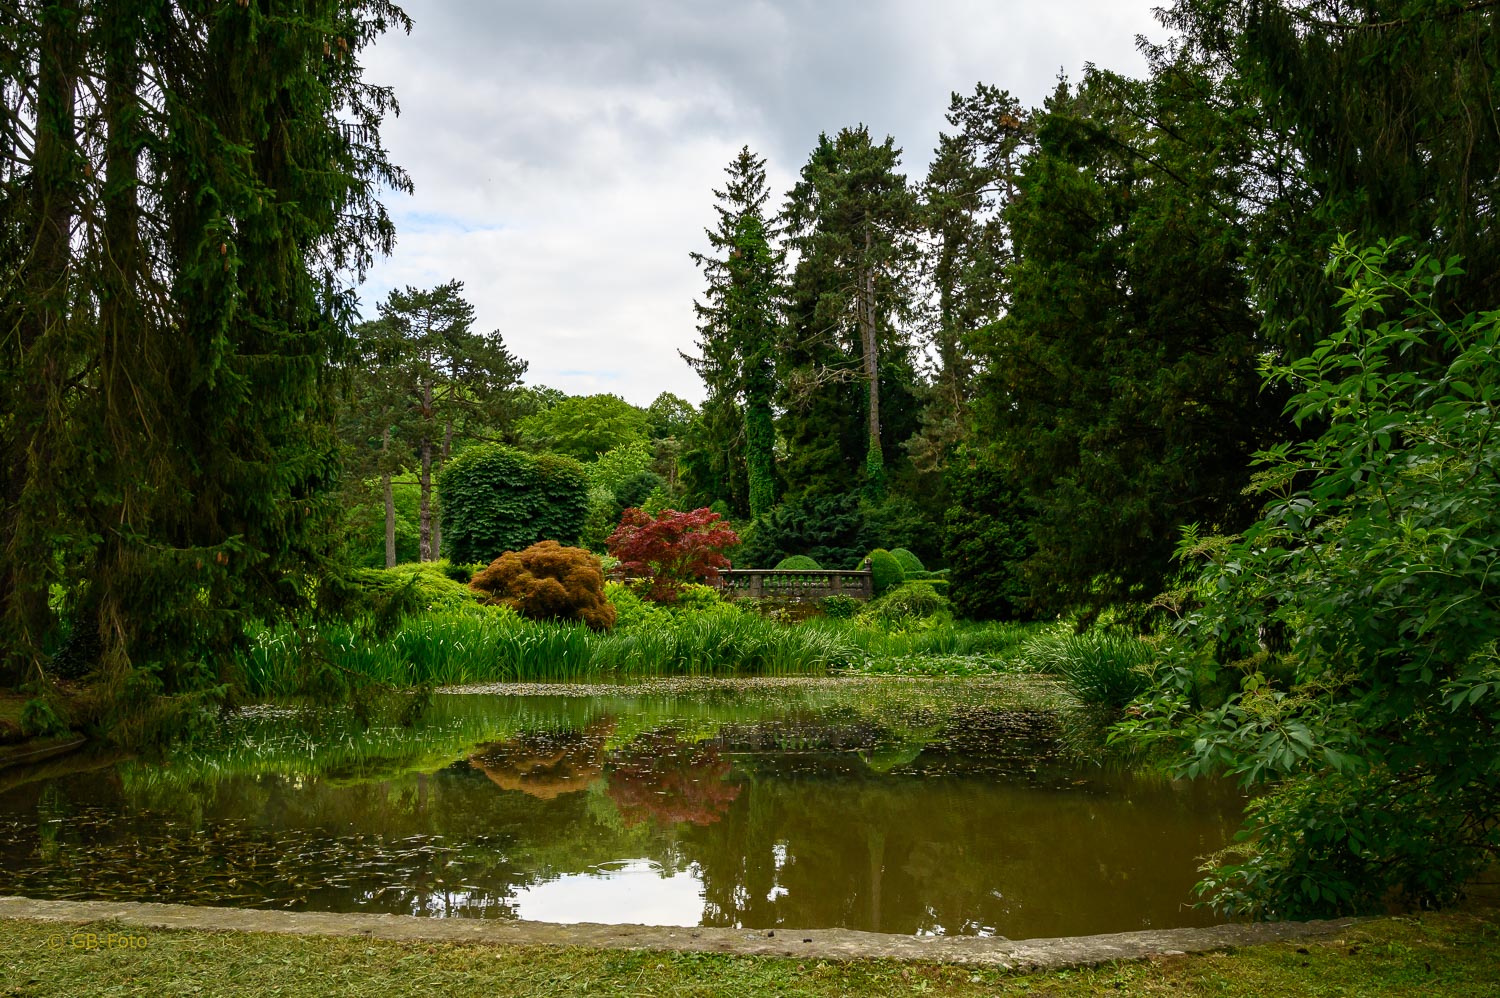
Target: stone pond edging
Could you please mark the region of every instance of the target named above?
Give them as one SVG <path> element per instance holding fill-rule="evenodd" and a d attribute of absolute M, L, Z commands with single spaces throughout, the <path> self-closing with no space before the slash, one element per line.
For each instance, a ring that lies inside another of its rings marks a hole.
<path fill-rule="evenodd" d="M 382 914 L 279 911 L 134 902 L 62 901 L 0 896 L 0 918 L 75 923 L 110 921 L 132 929 L 265 932 L 295 935 L 358 937 L 408 942 L 434 942 L 522 946 L 554 945 L 628 949 L 698 951 L 730 954 L 839 960 L 892 959 L 996 965 L 1008 969 L 1034 970 L 1093 965 L 1113 961 L 1216 950 L 1338 934 L 1364 920 L 1353 918 L 1321 921 L 1226 924 L 1209 927 L 1150 930 L 1086 936 L 1013 940 L 999 938 L 906 936 L 841 929 L 771 930 L 553 923 L 480 919 L 444 919 Z"/>

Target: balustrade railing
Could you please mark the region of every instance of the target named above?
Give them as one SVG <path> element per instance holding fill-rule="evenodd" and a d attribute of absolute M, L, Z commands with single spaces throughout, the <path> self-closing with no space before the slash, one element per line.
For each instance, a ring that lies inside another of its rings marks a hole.
<path fill-rule="evenodd" d="M 732 569 L 720 572 L 718 586 L 721 593 L 727 599 L 747 598 L 762 599 L 811 600 L 833 595 L 843 595 L 862 600 L 870 600 L 874 594 L 872 576 L 870 570 L 784 570 Z"/>

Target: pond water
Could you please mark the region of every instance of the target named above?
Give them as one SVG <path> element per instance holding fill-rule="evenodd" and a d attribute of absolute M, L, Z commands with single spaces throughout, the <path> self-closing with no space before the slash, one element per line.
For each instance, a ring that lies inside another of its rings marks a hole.
<path fill-rule="evenodd" d="M 221 731 L 161 760 L 75 761 L 52 775 L 0 773 L 0 893 L 46 898 L 139 900 L 292 909 L 772 929 L 840 927 L 889 932 L 1000 935 L 1016 938 L 1206 924 L 1214 917 L 1190 905 L 1200 857 L 1223 847 L 1238 824 L 1243 800 L 1231 786 L 1167 781 L 1071 761 L 1062 750 L 1056 717 L 1033 708 L 1046 691 L 990 683 L 845 679 L 832 681 L 654 683 L 639 687 L 532 688 L 506 694 L 442 694 L 363 709 L 260 708 L 226 717 Z"/>

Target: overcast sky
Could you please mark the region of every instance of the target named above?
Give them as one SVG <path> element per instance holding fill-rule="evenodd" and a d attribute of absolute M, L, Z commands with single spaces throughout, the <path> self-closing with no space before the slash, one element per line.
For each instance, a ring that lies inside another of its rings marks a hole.
<path fill-rule="evenodd" d="M 417 192 L 385 198 L 400 233 L 394 255 L 377 265 L 359 292 L 367 316 L 391 288 L 463 280 L 481 331 L 498 330 L 509 348 L 531 365 L 525 380 L 577 394 L 612 392 L 643 406 L 664 390 L 700 403 L 703 386 L 678 355 L 696 339 L 692 303 L 703 283 L 687 254 L 707 247 L 702 230 L 714 220 L 711 189 L 721 184 L 725 167 L 743 144 L 766 158 L 776 208 L 821 132 L 864 122 L 875 137 L 894 136 L 910 178 L 923 176 L 952 91 L 970 92 L 980 80 L 1009 90 L 1030 106 L 1039 103 L 1063 71 L 1074 77 L 1086 62 L 1135 75 L 1143 70 L 1135 35 L 1164 36 L 1150 9 L 1164 0 L 824 0 L 528 0 L 411 0 L 403 5 L 416 23 L 410 35 L 391 34 L 366 54 L 367 80 L 394 86 L 402 111 L 384 130 L 394 160 L 410 172 Z"/>

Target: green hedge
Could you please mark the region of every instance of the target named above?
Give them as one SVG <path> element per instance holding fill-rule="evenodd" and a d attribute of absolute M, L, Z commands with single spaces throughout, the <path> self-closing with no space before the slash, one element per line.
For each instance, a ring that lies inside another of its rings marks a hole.
<path fill-rule="evenodd" d="M 451 561 L 462 563 L 488 563 L 506 551 L 520 551 L 541 540 L 555 540 L 564 545 L 576 544 L 588 513 L 588 477 L 582 464 L 570 458 L 551 454 L 534 455 L 502 445 L 486 445 L 466 450 L 448 464 L 439 477 L 438 488 L 441 497 L 443 540 Z"/>

